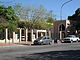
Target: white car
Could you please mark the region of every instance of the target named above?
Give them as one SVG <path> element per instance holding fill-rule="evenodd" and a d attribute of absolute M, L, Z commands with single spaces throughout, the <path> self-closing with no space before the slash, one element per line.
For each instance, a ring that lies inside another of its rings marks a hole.
<path fill-rule="evenodd" d="M 80 41 L 79 37 L 77 37 L 74 35 L 68 35 L 67 37 L 63 38 L 62 42 L 68 42 L 68 41 L 72 43 L 72 42 L 76 41 L 76 42 Z"/>

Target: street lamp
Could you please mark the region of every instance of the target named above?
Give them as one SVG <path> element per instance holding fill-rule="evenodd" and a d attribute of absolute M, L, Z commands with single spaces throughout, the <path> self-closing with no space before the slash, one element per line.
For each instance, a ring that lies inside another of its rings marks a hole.
<path fill-rule="evenodd" d="M 60 11 L 60 19 L 62 22 L 62 9 L 64 5 L 72 1 L 73 0 L 70 0 L 62 4 Z M 61 26 L 60 35 L 60 39 L 62 39 L 62 23 Z"/>

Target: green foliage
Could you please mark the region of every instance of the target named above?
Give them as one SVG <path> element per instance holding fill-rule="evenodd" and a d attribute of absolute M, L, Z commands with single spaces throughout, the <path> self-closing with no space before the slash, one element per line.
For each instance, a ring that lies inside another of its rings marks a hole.
<path fill-rule="evenodd" d="M 6 19 L 4 20 L 10 21 L 8 20 L 14 21 L 18 20 L 18 18 L 15 14 L 13 8 L 11 6 L 7 7 L 3 6 L 0 6 L 0 16 L 2 16 Z"/>
<path fill-rule="evenodd" d="M 34 29 L 33 26 L 33 22 L 34 21 L 30 20 L 25 23 L 26 25 L 25 26 L 29 29 Z"/>
<path fill-rule="evenodd" d="M 26 7 L 24 7 L 20 4 L 16 4 L 14 7 L 16 15 L 20 17 L 20 19 L 27 20 L 29 21 L 27 22 L 20 22 L 18 23 L 18 27 L 26 28 L 33 29 L 31 28 L 36 29 L 47 29 L 51 27 L 52 25 L 50 24 L 52 24 L 54 20 L 52 16 L 53 16 L 52 11 L 48 11 L 41 5 L 37 7 L 32 7 L 34 6 L 30 7 L 32 6 Z"/>
<path fill-rule="evenodd" d="M 47 22 L 49 23 L 53 23 L 54 19 L 52 17 L 48 17 Z"/>
<path fill-rule="evenodd" d="M 46 29 L 46 21 L 41 19 L 37 20 L 34 20 L 33 23 L 33 27 L 36 29 Z"/>
<path fill-rule="evenodd" d="M 24 21 L 18 21 L 18 23 L 17 23 L 19 28 L 25 28 L 32 29 L 33 27 L 33 22 L 29 20 L 30 21 L 26 20 Z"/>
<path fill-rule="evenodd" d="M 37 19 L 39 20 L 32 20 L 20 21 L 18 23 L 18 27 L 22 28 L 35 29 L 47 29 L 51 27 L 52 25 L 47 23 L 46 21 L 42 19 Z"/>
<path fill-rule="evenodd" d="M 0 24 L 0 31 L 1 33 L 4 29 L 5 27 L 6 29 L 7 24 Z"/>
<path fill-rule="evenodd" d="M 76 13 L 71 16 L 68 16 L 68 19 L 71 20 L 76 21 L 80 21 L 80 8 L 79 8 L 74 12 Z"/>
<path fill-rule="evenodd" d="M 0 24 L 0 30 L 2 30 L 4 28 L 8 28 L 13 31 L 17 29 L 14 29 L 17 27 L 15 22 L 16 22 L 20 19 L 15 15 L 14 10 L 11 6 L 6 7 L 2 5 L 1 7 L 0 5 L 0 22 L 1 26 Z"/>
<path fill-rule="evenodd" d="M 7 25 L 7 28 L 11 31 L 17 31 L 17 26 L 16 22 L 10 21 L 9 21 Z"/>
<path fill-rule="evenodd" d="M 74 12 L 76 13 L 71 16 L 68 16 L 68 18 L 71 22 L 71 27 L 74 27 L 76 31 L 77 30 L 80 30 L 80 8 L 79 8 Z"/>
<path fill-rule="evenodd" d="M 18 27 L 20 28 L 24 28 L 25 26 L 25 22 L 18 22 Z"/>

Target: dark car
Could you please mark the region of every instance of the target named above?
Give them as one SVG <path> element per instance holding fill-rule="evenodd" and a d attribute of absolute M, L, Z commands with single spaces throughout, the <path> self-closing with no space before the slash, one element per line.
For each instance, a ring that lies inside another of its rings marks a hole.
<path fill-rule="evenodd" d="M 34 42 L 34 44 L 42 44 L 40 45 L 45 44 L 52 44 L 52 38 L 48 36 L 44 36 L 37 38 Z"/>

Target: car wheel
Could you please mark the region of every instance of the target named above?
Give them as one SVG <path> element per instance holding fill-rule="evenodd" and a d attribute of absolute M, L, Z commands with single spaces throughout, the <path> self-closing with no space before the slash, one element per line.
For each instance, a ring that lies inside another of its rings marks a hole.
<path fill-rule="evenodd" d="M 41 42 L 41 45 L 43 45 L 43 42 Z"/>
<path fill-rule="evenodd" d="M 78 42 L 78 38 L 77 41 L 75 42 Z"/>
<path fill-rule="evenodd" d="M 49 42 L 49 45 L 52 45 L 52 42 Z"/>

